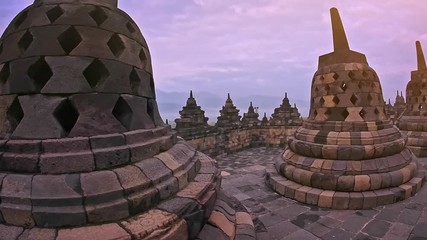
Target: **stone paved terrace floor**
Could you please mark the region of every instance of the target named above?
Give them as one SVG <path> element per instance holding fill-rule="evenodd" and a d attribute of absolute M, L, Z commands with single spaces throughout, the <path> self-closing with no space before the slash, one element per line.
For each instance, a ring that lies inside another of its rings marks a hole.
<path fill-rule="evenodd" d="M 295 201 L 281 196 L 272 191 L 264 184 L 265 166 L 272 163 L 272 159 L 281 152 L 282 148 L 270 148 L 263 147 L 246 150 L 225 156 L 216 157 L 223 174 L 222 188 L 227 194 L 240 200 L 252 215 L 256 228 L 258 239 L 264 240 L 294 239 L 298 240 L 323 239 L 385 239 L 389 240 L 398 239 L 427 239 L 427 185 L 414 197 L 398 203 L 367 210 L 338 210 L 322 209 L 317 207 L 301 204 Z M 427 167 L 427 158 L 419 160 L 423 166 Z"/>

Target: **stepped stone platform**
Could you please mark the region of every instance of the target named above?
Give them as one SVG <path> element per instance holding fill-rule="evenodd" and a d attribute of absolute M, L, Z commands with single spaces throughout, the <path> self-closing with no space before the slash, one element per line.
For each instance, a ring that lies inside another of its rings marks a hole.
<path fill-rule="evenodd" d="M 408 82 L 406 90 L 407 100 L 407 106 L 402 117 L 398 120 L 397 125 L 408 137 L 408 146 L 417 157 L 427 157 L 427 82 L 427 67 L 420 41 L 416 41 L 417 65 L 417 70 L 411 72 L 411 80 Z"/>
<path fill-rule="evenodd" d="M 334 47 L 334 51 L 319 57 L 319 66 L 312 79 L 310 114 L 293 136 L 288 137 L 286 150 L 275 160 L 275 169 L 269 169 L 266 181 L 274 190 L 285 196 L 307 204 L 338 209 L 364 209 L 397 202 L 415 195 L 421 189 L 426 173 L 420 169 L 415 156 L 406 146 L 407 138 L 390 120 L 385 113 L 385 107 L 380 80 L 374 69 L 370 67 L 364 54 L 350 50 L 343 26 L 337 8 L 331 8 L 331 17 Z"/>
<path fill-rule="evenodd" d="M 246 150 L 217 158 L 219 166 L 222 171 L 222 191 L 240 201 L 252 216 L 255 227 L 257 238 L 263 240 L 297 240 L 301 239 L 308 240 L 322 239 L 329 240 L 337 239 L 344 240 L 350 239 L 365 240 L 391 239 L 398 240 L 406 240 L 425 239 L 427 235 L 427 188 L 423 188 L 413 197 L 391 204 L 364 209 L 340 210 L 299 203 L 299 201 L 283 196 L 265 185 L 265 177 L 269 170 L 274 168 L 275 159 L 284 151 L 280 147 L 260 147 Z M 422 168 L 425 172 L 427 165 L 427 158 L 419 158 Z"/>
<path fill-rule="evenodd" d="M 33 4 L 19 13 L 12 21 L 0 39 L 0 240 L 54 239 L 58 240 L 87 239 L 99 240 L 120 239 L 213 239 L 214 229 L 224 229 L 228 236 L 239 238 L 245 234 L 254 237 L 250 219 L 244 212 L 234 210 L 235 206 L 224 197 L 217 202 L 221 181 L 220 173 L 215 160 L 196 150 L 181 138 L 162 120 L 157 106 L 150 52 L 146 42 L 135 22 L 124 12 L 118 8 L 118 0 L 35 0 Z M 224 215 L 231 224 L 223 225 Z"/>

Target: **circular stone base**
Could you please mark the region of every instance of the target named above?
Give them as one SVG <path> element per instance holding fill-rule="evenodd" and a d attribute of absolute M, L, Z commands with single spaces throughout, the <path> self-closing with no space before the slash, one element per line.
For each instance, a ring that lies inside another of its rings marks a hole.
<path fill-rule="evenodd" d="M 117 239 L 175 239 L 180 240 L 196 238 L 203 226 L 213 211 L 221 183 L 220 172 L 216 166 L 216 161 L 197 151 L 196 156 L 198 166 L 200 163 L 200 168 L 193 180 L 180 190 L 172 197 L 159 203 L 156 207 L 144 212 L 122 220 L 101 224 L 88 226 L 68 228 L 35 228 L 25 229 L 21 227 L 0 224 L 0 236 L 7 236 L 11 239 L 20 239 L 24 240 L 31 239 L 59 240 L 86 239 L 102 240 Z"/>
<path fill-rule="evenodd" d="M 403 133 L 407 135 L 408 139 L 407 146 L 414 154 L 416 156 L 420 158 L 425 157 L 427 157 L 427 132 L 421 131 L 402 131 Z"/>
<path fill-rule="evenodd" d="M 382 189 L 372 191 L 350 192 L 343 192 L 326 190 L 305 186 L 294 182 L 277 173 L 273 165 L 267 166 L 266 182 L 272 189 L 281 195 L 306 204 L 315 205 L 319 207 L 337 209 L 369 209 L 377 206 L 389 204 L 401 201 L 415 195 L 421 188 L 425 179 L 425 171 L 418 170 L 413 178 L 409 181 L 396 187 Z"/>

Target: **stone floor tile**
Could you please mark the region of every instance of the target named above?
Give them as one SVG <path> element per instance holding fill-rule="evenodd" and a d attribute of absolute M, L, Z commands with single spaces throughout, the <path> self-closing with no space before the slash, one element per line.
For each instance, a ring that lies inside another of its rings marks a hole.
<path fill-rule="evenodd" d="M 303 240 L 301 239 L 308 240 L 314 240 L 319 239 L 316 236 L 305 230 L 301 229 L 294 232 L 283 238 L 281 239 L 284 240 Z"/>
<path fill-rule="evenodd" d="M 368 223 L 362 230 L 363 232 L 368 234 L 369 235 L 380 238 L 384 236 L 387 231 L 389 231 L 391 224 L 387 222 L 381 220 L 377 220 L 375 219 Z"/>

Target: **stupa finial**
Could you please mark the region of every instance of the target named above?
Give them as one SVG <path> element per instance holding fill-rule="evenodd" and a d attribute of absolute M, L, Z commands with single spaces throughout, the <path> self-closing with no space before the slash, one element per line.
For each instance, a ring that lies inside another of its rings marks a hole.
<path fill-rule="evenodd" d="M 330 10 L 332 25 L 333 35 L 334 51 L 336 52 L 346 50 L 350 50 L 348 42 L 342 22 L 337 8 L 331 8 Z"/>
<path fill-rule="evenodd" d="M 190 98 L 193 98 L 193 93 L 191 89 L 190 92 Z"/>
<path fill-rule="evenodd" d="M 417 60 L 418 70 L 427 70 L 427 67 L 425 59 L 421 45 L 420 41 L 416 41 Z"/>

